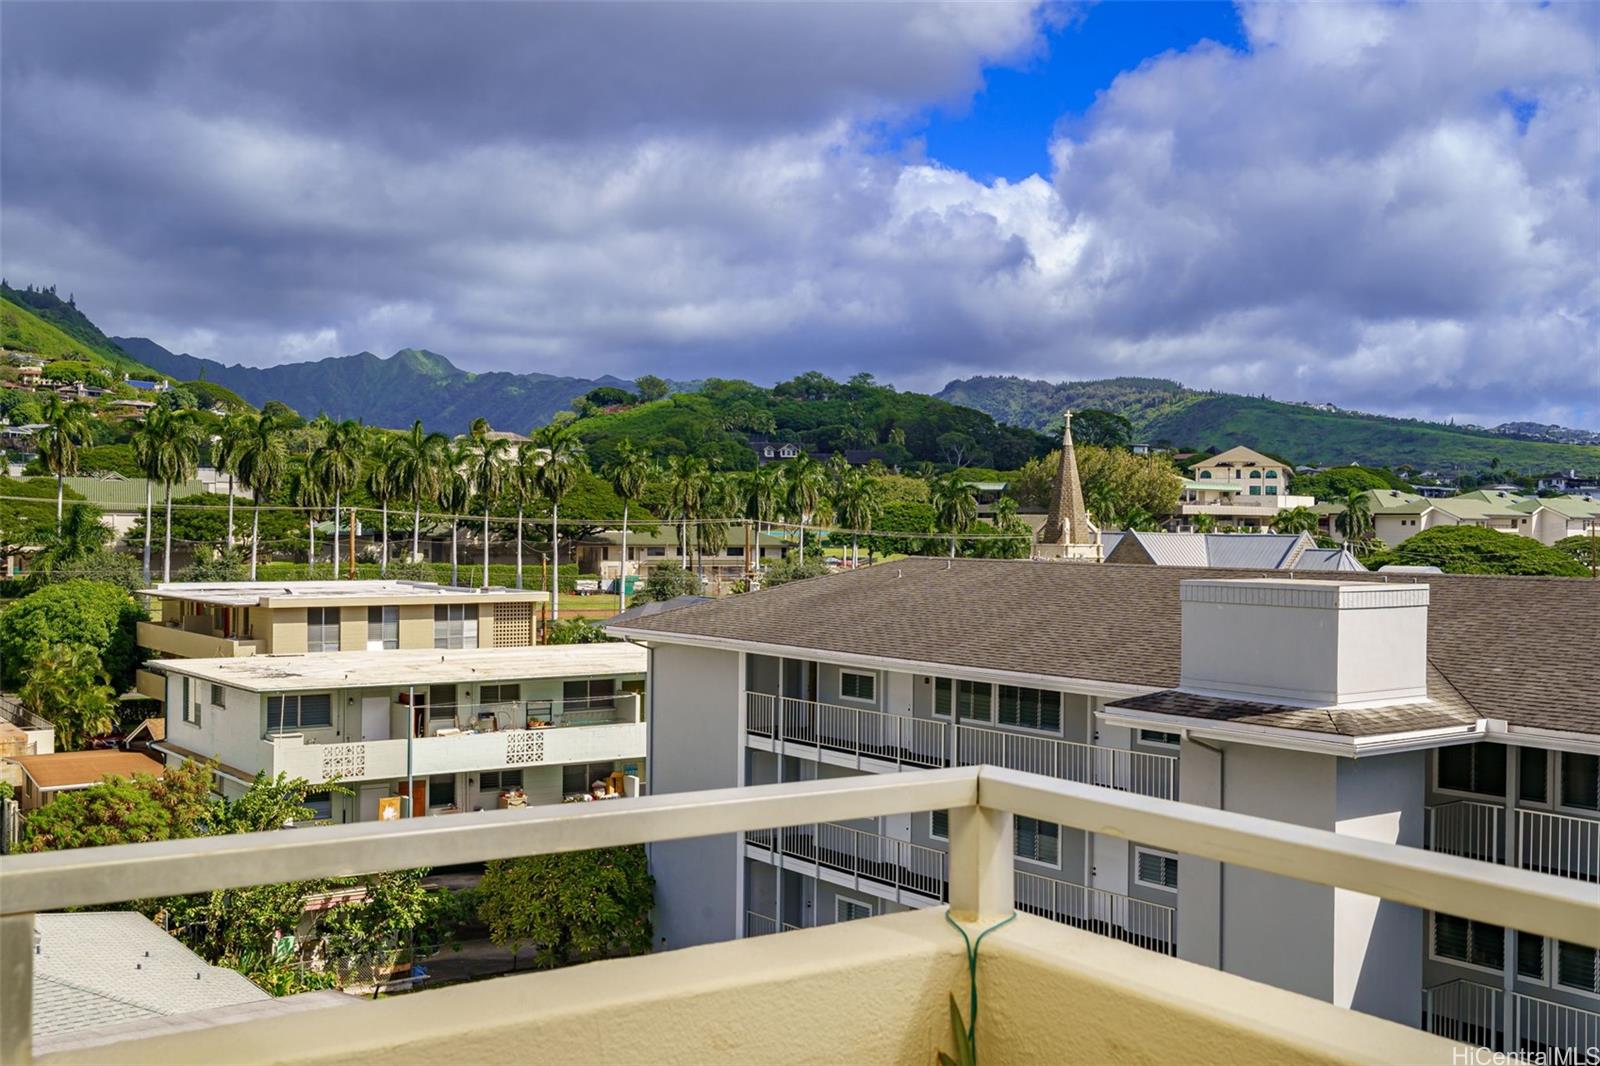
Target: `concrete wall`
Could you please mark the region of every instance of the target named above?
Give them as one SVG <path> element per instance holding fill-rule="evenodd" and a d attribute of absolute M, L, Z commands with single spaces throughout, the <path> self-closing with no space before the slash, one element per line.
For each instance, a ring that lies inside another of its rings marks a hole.
<path fill-rule="evenodd" d="M 652 795 L 736 786 L 743 784 L 741 660 L 737 652 L 663 644 L 650 650 L 649 753 Z M 657 882 L 655 927 L 658 949 L 670 949 L 724 940 L 736 935 L 744 920 L 738 838 L 732 834 L 650 845 L 651 867 Z"/>

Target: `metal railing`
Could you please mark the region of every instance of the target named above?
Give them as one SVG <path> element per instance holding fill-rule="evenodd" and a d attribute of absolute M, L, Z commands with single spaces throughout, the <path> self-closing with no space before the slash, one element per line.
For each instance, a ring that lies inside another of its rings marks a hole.
<path fill-rule="evenodd" d="M 746 910 L 745 936 L 750 937 L 773 934 L 779 931 L 779 927 L 775 918 L 750 910 Z"/>
<path fill-rule="evenodd" d="M 1518 865 L 1526 869 L 1592 882 L 1600 880 L 1600 820 L 1565 815 L 1535 810 L 1518 809 Z"/>
<path fill-rule="evenodd" d="M 1429 850 L 1487 862 L 1499 862 L 1501 857 L 1500 838 L 1504 806 L 1476 801 L 1461 800 L 1427 807 L 1425 846 Z"/>
<path fill-rule="evenodd" d="M 824 869 L 850 879 L 854 885 L 911 892 L 936 902 L 945 900 L 947 853 L 904 840 L 835 823 L 814 823 L 748 832 L 745 836 L 747 845 L 767 851 L 776 862 L 775 847 L 784 857 L 810 864 L 818 877 Z"/>
<path fill-rule="evenodd" d="M 746 691 L 746 731 L 750 734 L 783 742 L 786 747 L 796 745 L 813 748 L 819 757 L 823 751 L 889 762 L 905 768 L 937 768 L 950 765 L 949 725 L 939 722 L 867 709 Z"/>
<path fill-rule="evenodd" d="M 1423 1028 L 1427 1031 L 1453 1041 L 1490 1048 L 1501 1048 L 1500 1037 L 1503 1019 L 1503 990 L 1462 978 L 1423 990 Z"/>
<path fill-rule="evenodd" d="M 605 803 L 552 805 L 458 815 L 443 828 L 433 819 L 414 819 L 82 849 L 0 858 L 0 1061 L 25 1065 L 31 1061 L 34 913 L 259 885 L 737 833 L 807 820 L 844 821 L 940 809 L 949 811 L 948 894 L 954 919 L 988 924 L 1016 910 L 1013 814 L 1139 841 L 1143 844 L 1505 926 L 1582 945 L 1600 946 L 1600 902 L 1587 884 L 1250 816 L 984 766 L 651 796 Z"/>
<path fill-rule="evenodd" d="M 639 721 L 640 696 L 636 693 L 618 692 L 615 696 L 564 700 L 548 699 L 483 703 L 436 703 L 428 706 L 426 736 L 436 735 L 439 729 L 491 731 L 531 728 L 550 728 L 610 724 Z"/>
<path fill-rule="evenodd" d="M 1175 797 L 1177 757 L 1108 747 L 962 724 L 956 730 L 956 765 L 992 765 L 1055 778 L 1122 790 L 1166 800 Z"/>
<path fill-rule="evenodd" d="M 1570 1006 L 1518 993 L 1513 993 L 1511 1022 L 1512 1030 L 1511 1050 L 1526 1054 L 1557 1051 L 1576 1056 L 1565 1059 L 1571 1062 L 1584 1062 L 1583 1054 L 1595 1054 L 1600 1047 L 1600 1013 Z"/>
<path fill-rule="evenodd" d="M 1137 899 L 1121 894 L 1019 870 L 1014 873 L 1016 906 L 1019 910 L 1092 931 L 1168 955 L 1176 955 L 1175 924 L 1176 908 Z"/>

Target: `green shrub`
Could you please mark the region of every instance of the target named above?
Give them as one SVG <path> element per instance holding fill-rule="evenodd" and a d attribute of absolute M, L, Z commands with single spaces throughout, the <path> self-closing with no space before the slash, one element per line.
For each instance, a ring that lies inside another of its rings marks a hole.
<path fill-rule="evenodd" d="M 1436 566 L 1446 573 L 1589 577 L 1588 568 L 1566 553 L 1544 545 L 1531 538 L 1474 526 L 1442 526 L 1420 532 L 1391 549 L 1377 552 L 1362 561 L 1373 571 L 1385 565 L 1413 565 Z"/>

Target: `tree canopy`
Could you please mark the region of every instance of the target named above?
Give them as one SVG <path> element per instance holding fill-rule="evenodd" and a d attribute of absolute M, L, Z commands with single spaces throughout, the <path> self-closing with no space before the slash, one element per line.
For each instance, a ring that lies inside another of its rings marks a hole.
<path fill-rule="evenodd" d="M 515 957 L 524 947 L 533 948 L 536 968 L 550 968 L 622 955 L 642 954 L 652 947 L 651 911 L 654 904 L 654 879 L 649 875 L 644 847 L 630 846 L 490 861 L 478 889 L 478 913 L 495 943 L 511 949 Z"/>
<path fill-rule="evenodd" d="M 1566 552 L 1546 546 L 1531 538 L 1474 526 L 1441 526 L 1419 532 L 1392 548 L 1375 552 L 1363 559 L 1368 568 L 1374 570 L 1386 565 L 1436 566 L 1446 573 L 1589 577 L 1589 569 Z"/>
<path fill-rule="evenodd" d="M 139 657 L 135 644 L 135 626 L 146 614 L 127 591 L 115 585 L 89 580 L 73 580 L 45 586 L 27 595 L 0 616 L 0 662 L 4 669 L 0 682 L 9 687 L 23 682 L 31 664 L 38 662 L 53 646 L 66 645 L 86 648 L 93 652 L 115 690 L 121 692 L 131 687 Z"/>

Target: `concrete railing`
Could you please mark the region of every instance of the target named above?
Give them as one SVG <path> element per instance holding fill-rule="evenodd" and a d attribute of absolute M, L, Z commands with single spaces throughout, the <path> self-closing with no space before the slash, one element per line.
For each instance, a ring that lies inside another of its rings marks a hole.
<path fill-rule="evenodd" d="M 137 624 L 136 639 L 140 647 L 178 658 L 216 658 L 256 655 L 260 648 L 260 643 L 254 640 L 236 639 L 186 631 L 177 627 L 142 621 Z"/>
<path fill-rule="evenodd" d="M 267 884 L 716 835 L 812 821 L 846 821 L 940 809 L 949 810 L 949 899 L 953 919 L 988 925 L 1016 912 L 1012 815 L 1021 815 L 1214 860 L 1583 944 L 1600 947 L 1600 904 L 1587 884 L 1265 819 L 990 767 L 964 767 L 653 796 L 605 803 L 560 805 L 466 814 L 449 819 L 369 823 L 73 850 L 0 859 L 0 1061 L 31 1062 L 34 912 Z M 1140 966 L 1164 997 L 1181 996 L 1184 982 L 1204 981 L 1245 1016 L 1266 1002 L 1265 1013 L 1311 1011 L 1319 1021 L 1318 1046 L 1354 1041 L 1338 1058 L 1385 1057 L 1381 1041 L 1427 1041 L 1427 1037 L 1297 998 L 1248 982 L 1147 955 Z M 386 1031 L 337 1036 L 374 1042 L 365 1059 L 392 1058 L 396 1047 L 431 1054 L 447 1036 L 438 1027 L 430 1038 L 408 1020 L 439 1022 L 455 1003 L 464 1032 L 480 1019 L 473 1004 L 488 995 L 495 1013 L 511 1009 L 496 992 L 476 988 L 465 999 L 446 989 L 424 992 L 374 1016 L 393 1020 Z M 1039 929 L 1036 943 L 1007 948 L 1030 968 L 1071 966 L 1060 946 L 1071 938 Z M 310 1042 L 287 1047 L 282 1024 L 274 1021 L 273 1061 L 358 1059 Z M 189 1055 L 162 1050 L 164 1064 L 205 1061 L 194 1048 L 224 1045 L 238 1058 L 244 1046 L 227 1034 L 178 1034 Z M 672 953 L 613 966 L 598 980 L 622 981 L 627 972 L 662 974 Z M 1297 1030 L 1284 1016 L 1272 1033 L 1251 1026 L 1255 1051 Z M 1122 979 L 1130 1005 L 1143 1005 L 1136 973 Z M 1415 1043 L 1431 1061 L 1447 1062 L 1449 1048 Z M 922 928 L 913 914 L 872 920 L 900 926 Z M 850 941 L 821 936 L 814 942 L 837 955 Z M 1184 1008 L 1183 1017 L 1208 1026 L 1204 1010 Z M 559 978 L 590 988 L 580 969 Z M 117 1060 L 115 1046 L 94 1051 L 103 1059 Z M 994 995 L 1026 994 L 1026 982 Z M 1076 970 L 1079 986 L 1101 978 Z M 251 1059 L 265 1059 L 269 1052 L 252 1044 Z M 796 940 L 827 932 L 809 929 Z M 1171 1001 L 1160 1017 L 1174 1017 Z M 613 1008 L 619 1026 L 629 1020 Z"/>

